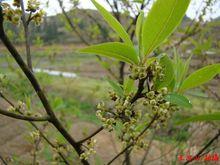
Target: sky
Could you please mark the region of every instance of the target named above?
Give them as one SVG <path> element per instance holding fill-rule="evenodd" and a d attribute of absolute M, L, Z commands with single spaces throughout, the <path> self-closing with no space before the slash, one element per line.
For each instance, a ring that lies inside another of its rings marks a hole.
<path fill-rule="evenodd" d="M 197 13 L 196 11 L 198 11 L 198 9 L 202 9 L 205 4 L 204 0 L 191 0 L 191 2 L 187 12 L 186 15 L 192 19 L 199 15 Z M 57 2 L 57 0 L 48 0 L 49 2 L 49 6 L 47 9 L 45 3 L 46 5 L 47 0 L 38 0 L 43 4 L 42 6 L 45 10 L 47 13 L 47 15 L 54 15 L 61 12 L 61 11 Z M 209 10 L 204 19 L 207 21 L 208 20 L 220 17 L 220 0 L 216 0 L 216 4 L 212 7 L 212 11 Z M 80 6 L 81 8 L 90 9 L 95 9 L 94 5 L 92 4 L 90 0 L 80 0 Z M 97 0 L 99 3 L 103 5 L 106 9 L 110 10 L 109 6 L 106 4 L 104 0 Z M 64 4 L 67 10 L 71 6 L 68 4 L 69 0 L 64 0 Z M 13 1 L 11 0 L 4 0 L 7 1 Z M 26 1 L 28 0 L 23 0 Z"/>

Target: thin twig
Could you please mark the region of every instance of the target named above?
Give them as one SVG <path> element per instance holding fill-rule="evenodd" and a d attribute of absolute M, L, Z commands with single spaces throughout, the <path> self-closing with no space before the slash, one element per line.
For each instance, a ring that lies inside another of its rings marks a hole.
<path fill-rule="evenodd" d="M 99 128 L 87 137 L 77 142 L 79 144 L 83 143 L 88 140 L 90 139 L 96 135 L 104 129 L 104 127 L 103 126 Z"/>
<path fill-rule="evenodd" d="M 15 107 L 13 103 L 1 92 L 3 91 L 0 91 L 0 97 L 2 97 L 7 103 L 13 107 Z"/>
<path fill-rule="evenodd" d="M 7 163 L 1 155 L 0 156 L 0 160 L 4 163 L 2 164 L 7 165 Z"/>
<path fill-rule="evenodd" d="M 35 129 L 39 131 L 40 135 L 52 148 L 57 149 L 57 146 L 52 143 L 44 134 L 40 128 L 38 128 L 36 124 L 32 122 L 29 123 L 35 128 Z M 59 150 L 58 152 L 59 156 L 62 158 L 66 165 L 70 165 L 70 164 L 63 154 L 63 152 L 62 154 Z"/>
<path fill-rule="evenodd" d="M 186 165 L 193 161 L 197 158 L 200 157 L 201 154 L 204 154 L 202 153 L 214 143 L 212 142 L 214 142 L 219 138 L 220 134 L 220 130 L 218 130 L 218 133 L 204 146 L 196 155 L 192 157 L 193 158 L 184 163 L 184 165 Z"/>
<path fill-rule="evenodd" d="M 24 4 L 23 0 L 20 0 L 20 2 L 22 13 L 21 19 L 23 24 L 24 30 L 25 40 L 26 52 L 27 60 L 27 64 L 29 68 L 32 71 L 33 70 L 32 65 L 31 51 L 30 48 L 30 40 L 29 29 L 28 24 L 29 24 L 26 19 L 26 18 L 25 14 L 26 15 L 25 11 Z"/>
<path fill-rule="evenodd" d="M 39 117 L 35 117 L 22 115 L 13 113 L 6 110 L 4 110 L 0 108 L 0 114 L 2 114 L 2 115 L 17 119 L 21 120 L 30 121 L 40 122 L 45 121 L 50 121 L 50 117 L 49 116 Z"/>
<path fill-rule="evenodd" d="M 146 78 L 139 80 L 138 89 L 136 93 L 133 98 L 132 97 L 131 103 L 134 103 L 138 98 L 142 97 L 142 92 L 144 89 L 144 84 L 146 80 Z"/>
<path fill-rule="evenodd" d="M 120 156 L 124 153 L 131 147 L 135 144 L 135 141 L 139 139 L 139 137 L 141 137 L 152 125 L 158 117 L 158 115 L 155 115 L 152 119 L 151 121 L 139 135 L 135 138 L 134 142 L 132 142 L 132 143 L 125 148 L 118 154 L 110 161 L 106 164 L 109 165 L 112 163 Z"/>
<path fill-rule="evenodd" d="M 85 45 L 89 45 L 89 44 L 80 33 L 76 28 L 76 27 L 73 22 L 72 22 L 70 18 L 65 10 L 65 8 L 64 8 L 62 0 L 57 0 L 62 11 L 62 12 L 64 15 L 67 21 L 71 28 L 77 35 Z"/>
<path fill-rule="evenodd" d="M 150 140 L 149 144 L 146 150 L 145 149 L 145 153 L 141 161 L 140 165 L 144 165 L 144 163 L 147 157 L 149 152 L 154 139 L 155 133 L 156 132 L 154 132 L 151 139 Z"/>
<path fill-rule="evenodd" d="M 39 151 L 39 147 L 42 137 L 43 136 L 39 136 L 39 138 L 35 140 L 34 141 L 34 149 L 33 153 L 34 151 L 33 156 L 33 163 L 31 164 L 36 165 L 37 159 L 37 152 Z"/>

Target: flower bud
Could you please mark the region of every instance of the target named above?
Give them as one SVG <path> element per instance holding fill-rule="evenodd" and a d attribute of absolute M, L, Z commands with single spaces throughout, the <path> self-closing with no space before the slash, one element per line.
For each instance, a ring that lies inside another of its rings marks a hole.
<path fill-rule="evenodd" d="M 150 105 L 153 106 L 157 104 L 156 100 L 152 99 L 154 100 L 150 100 Z"/>
<path fill-rule="evenodd" d="M 149 99 L 153 99 L 155 94 L 155 92 L 153 91 L 151 91 L 146 94 L 146 95 Z"/>
<path fill-rule="evenodd" d="M 167 87 L 165 87 L 160 90 L 163 95 L 165 95 L 169 92 L 168 91 Z"/>
<path fill-rule="evenodd" d="M 128 117 L 130 117 L 132 113 L 131 111 L 126 109 L 125 111 L 125 115 Z"/>
<path fill-rule="evenodd" d="M 170 102 L 165 102 L 164 107 L 166 109 L 168 109 L 170 106 Z"/>

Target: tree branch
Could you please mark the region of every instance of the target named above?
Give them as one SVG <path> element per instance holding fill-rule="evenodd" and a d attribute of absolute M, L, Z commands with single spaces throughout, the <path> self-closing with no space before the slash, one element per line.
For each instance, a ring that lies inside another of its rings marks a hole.
<path fill-rule="evenodd" d="M 32 72 L 25 63 L 18 52 L 12 44 L 6 35 L 4 31 L 3 24 L 3 17 L 2 8 L 0 5 L 0 38 L 5 46 L 6 46 L 8 50 L 16 61 L 17 63 L 32 85 L 32 86 L 37 94 L 47 113 L 50 117 L 50 121 L 63 136 L 72 146 L 74 148 L 78 155 L 81 155 L 83 152 L 81 145 L 77 144 L 75 140 L 73 138 L 67 131 L 60 122 L 53 111 L 51 106 L 39 83 L 36 78 Z M 89 161 L 84 160 L 81 160 L 82 163 L 86 165 L 90 164 L 87 162 Z"/>
<path fill-rule="evenodd" d="M 4 163 L 2 164 L 7 165 L 7 163 L 1 155 L 0 156 L 0 160 Z"/>
<path fill-rule="evenodd" d="M 138 89 L 134 97 L 132 98 L 131 103 L 133 103 L 139 98 L 142 96 L 142 92 L 144 89 L 144 85 L 146 78 L 139 80 Z"/>
<path fill-rule="evenodd" d="M 31 51 L 30 48 L 30 42 L 29 29 L 28 24 L 29 24 L 27 20 L 26 21 L 25 10 L 23 0 L 20 0 L 21 10 L 22 8 L 22 14 L 21 19 L 23 24 L 25 39 L 26 52 L 27 64 L 30 70 L 33 70 L 32 65 Z"/>
<path fill-rule="evenodd" d="M 79 144 L 83 143 L 88 140 L 90 139 L 96 135 L 104 129 L 104 127 L 103 126 L 99 128 L 87 137 L 77 142 Z"/>
<path fill-rule="evenodd" d="M 139 135 L 135 138 L 134 142 L 133 142 L 125 148 L 118 154 L 110 161 L 106 164 L 109 165 L 114 162 L 117 158 L 127 151 L 128 149 L 134 145 L 136 140 L 138 140 L 138 138 L 142 136 L 152 125 L 158 117 L 157 113 L 152 119 L 151 121 Z"/>
<path fill-rule="evenodd" d="M 218 132 L 205 146 L 194 156 L 192 156 L 194 157 L 183 164 L 186 165 L 193 161 L 198 157 L 200 157 L 201 153 L 202 155 L 204 151 L 211 146 L 212 143 L 213 145 L 213 141 L 214 142 L 219 138 L 220 134 L 220 130 L 218 130 Z"/>
<path fill-rule="evenodd" d="M 141 161 L 140 165 L 144 165 L 146 159 L 148 155 L 152 144 L 154 139 L 155 133 L 154 131 L 152 138 L 151 138 L 147 148 L 145 151 L 145 153 Z"/>
<path fill-rule="evenodd" d="M 57 149 L 57 146 L 52 143 L 44 134 L 41 129 L 39 129 L 35 123 L 31 122 L 30 123 L 35 129 L 39 131 L 40 135 L 52 148 Z M 70 164 L 63 154 L 63 153 L 58 150 L 58 153 L 59 155 L 63 160 L 66 165 L 70 165 Z"/>
<path fill-rule="evenodd" d="M 50 117 L 48 116 L 40 117 L 36 117 L 26 116 L 18 114 L 12 113 L 6 110 L 4 110 L 0 108 L 0 114 L 13 118 L 26 121 L 32 121 L 39 122 L 46 121 L 50 121 Z"/>
<path fill-rule="evenodd" d="M 82 36 L 79 31 L 78 31 L 73 23 L 66 12 L 64 8 L 62 0 L 57 0 L 62 11 L 62 12 L 64 15 L 68 23 L 72 29 L 77 35 L 85 45 L 89 45 L 89 44 Z"/>

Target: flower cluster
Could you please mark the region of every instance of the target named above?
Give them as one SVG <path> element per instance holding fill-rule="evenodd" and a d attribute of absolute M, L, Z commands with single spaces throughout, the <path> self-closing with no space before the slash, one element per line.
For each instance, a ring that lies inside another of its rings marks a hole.
<path fill-rule="evenodd" d="M 80 159 L 87 160 L 88 159 L 90 155 L 97 153 L 96 152 L 94 149 L 95 145 L 97 141 L 94 139 L 95 140 L 90 139 L 89 141 L 88 139 L 86 146 L 85 147 L 87 150 L 80 155 Z"/>
<path fill-rule="evenodd" d="M 12 5 L 19 8 L 20 6 L 20 0 L 14 0 Z"/>
<path fill-rule="evenodd" d="M 34 140 L 32 141 L 36 141 L 39 140 L 40 136 L 40 132 L 38 131 L 34 131 L 30 133 L 30 137 Z"/>
<path fill-rule="evenodd" d="M 178 110 L 176 106 L 171 104 L 170 102 L 166 101 L 164 96 L 168 93 L 168 89 L 165 87 L 157 91 L 150 91 L 147 93 L 146 94 L 145 98 L 143 102 L 143 105 L 146 106 L 152 110 L 151 116 L 157 114 L 158 116 L 158 124 L 166 125 L 168 119 L 171 117 L 172 113 Z"/>
<path fill-rule="evenodd" d="M 143 79 L 147 77 L 148 76 L 161 79 L 164 77 L 163 71 L 161 66 L 159 62 L 157 61 L 156 61 L 149 65 L 148 64 L 141 66 L 139 66 L 131 65 L 130 70 L 131 73 L 130 78 L 135 80 L 139 79 Z"/>
<path fill-rule="evenodd" d="M 53 148 L 54 151 L 53 156 L 53 160 L 57 162 L 63 162 L 62 158 L 61 158 L 60 154 L 61 152 L 63 156 L 64 154 L 67 158 L 71 152 L 71 147 L 68 145 L 64 144 L 61 142 L 60 142 L 56 139 L 54 142 L 54 143 L 56 147 Z"/>
<path fill-rule="evenodd" d="M 165 87 L 158 90 L 154 89 L 154 85 L 157 80 L 161 80 L 164 76 L 163 69 L 158 61 L 155 61 L 150 64 L 146 64 L 146 66 L 131 66 L 130 69 L 131 73 L 130 78 L 134 80 L 137 80 L 143 84 L 141 91 L 137 90 L 136 95 L 132 92 L 128 94 L 119 95 L 119 93 L 113 92 L 109 92 L 110 99 L 114 102 L 108 106 L 103 102 L 99 103 L 97 106 L 97 117 L 103 122 L 103 126 L 110 131 L 115 129 L 119 129 L 119 133 L 118 137 L 125 145 L 134 144 L 133 146 L 138 147 L 145 147 L 147 144 L 144 138 L 148 132 L 142 132 L 149 122 L 155 118 L 154 123 L 151 125 L 157 128 L 166 125 L 169 118 L 171 117 L 172 113 L 178 110 L 176 106 L 167 101 L 166 101 L 165 97 L 168 93 L 168 89 Z M 142 108 L 137 108 L 138 103 Z M 149 85 L 145 85 L 146 82 Z"/>
<path fill-rule="evenodd" d="M 12 5 L 14 6 L 12 7 L 7 3 L 3 3 L 1 4 L 3 8 L 4 18 L 4 19 L 9 21 L 16 25 L 18 25 L 20 22 L 22 14 L 21 5 L 20 0 L 14 0 Z M 41 9 L 40 8 L 40 2 L 37 0 L 28 0 L 27 6 L 26 10 L 29 14 L 27 22 L 28 24 L 31 21 L 35 22 L 35 24 L 39 25 L 42 21 L 43 17 L 45 14 L 45 12 Z M 27 13 L 24 14 L 27 15 Z"/>
<path fill-rule="evenodd" d="M 33 13 L 37 11 L 38 9 L 39 11 L 40 6 L 40 2 L 39 2 L 36 0 L 28 0 L 27 7 L 26 11 L 30 12 L 34 12 Z"/>
<path fill-rule="evenodd" d="M 11 106 L 10 105 L 7 109 L 7 111 L 12 112 L 13 112 L 13 113 L 17 111 L 17 109 L 15 107 Z"/>
<path fill-rule="evenodd" d="M 10 5 L 6 3 L 2 3 L 3 11 L 4 15 L 4 19 L 9 21 L 16 25 L 18 25 L 19 24 L 22 13 L 22 12 L 19 5 L 20 3 L 21 2 L 14 1 L 13 5 L 17 8 L 13 9 Z"/>
<path fill-rule="evenodd" d="M 20 113 L 24 113 L 26 108 L 24 107 L 26 107 L 25 103 L 21 102 L 23 101 L 18 101 L 17 106 L 18 107 L 13 106 L 9 106 L 7 110 L 10 112 Z"/>
<path fill-rule="evenodd" d="M 32 18 L 34 21 L 36 25 L 40 25 L 40 24 L 42 21 L 45 14 L 46 13 L 42 10 L 40 10 L 32 16 Z"/>
<path fill-rule="evenodd" d="M 140 133 L 140 129 L 138 127 L 142 117 L 142 113 L 140 110 L 134 109 L 134 105 L 131 102 L 132 97 L 133 99 L 133 94 L 127 95 L 124 99 L 123 97 L 119 97 L 115 92 L 110 92 L 110 97 L 112 98 L 110 99 L 114 101 L 114 104 L 112 108 L 107 108 L 107 107 L 103 102 L 98 104 L 97 109 L 97 117 L 103 122 L 103 126 L 109 130 L 110 131 L 111 131 L 115 128 L 119 128 L 120 130 L 119 139 L 126 144 L 134 143 L 138 146 L 142 147 L 145 146 L 145 142 L 141 140 L 141 139 L 137 141 L 136 138 L 139 133 Z"/>
<path fill-rule="evenodd" d="M 33 15 L 30 19 L 34 21 L 36 25 L 39 25 L 42 21 L 43 17 L 45 14 L 45 12 L 41 9 L 40 8 L 40 2 L 37 0 L 28 0 L 27 8 L 26 11 L 32 13 L 30 14 L 34 14 Z"/>
<path fill-rule="evenodd" d="M 149 66 L 150 74 L 151 72 L 154 82 L 156 79 L 160 79 L 160 80 L 164 78 L 163 68 L 162 67 L 158 61 L 155 61 L 154 63 Z"/>
<path fill-rule="evenodd" d="M 130 78 L 135 80 L 139 79 L 143 79 L 143 78 L 147 77 L 148 70 L 148 66 L 137 66 L 131 65 L 130 70 L 131 73 Z"/>

